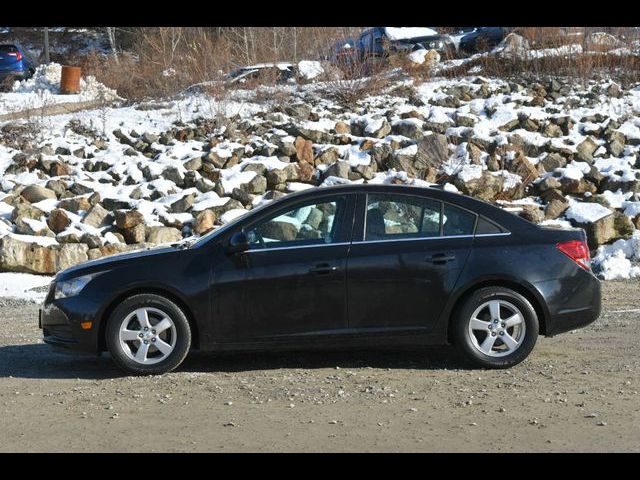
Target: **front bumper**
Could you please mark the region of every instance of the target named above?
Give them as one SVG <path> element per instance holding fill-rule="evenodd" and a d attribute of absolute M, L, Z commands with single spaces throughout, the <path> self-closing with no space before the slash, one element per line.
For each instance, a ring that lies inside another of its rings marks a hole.
<path fill-rule="evenodd" d="M 98 308 L 92 302 L 80 297 L 73 297 L 51 301 L 47 300 L 39 312 L 39 326 L 43 331 L 43 339 L 45 343 L 58 347 L 85 352 L 96 353 L 100 352 L 99 343 L 99 325 L 96 320 Z M 92 321 L 91 328 L 85 329 L 81 324 Z"/>

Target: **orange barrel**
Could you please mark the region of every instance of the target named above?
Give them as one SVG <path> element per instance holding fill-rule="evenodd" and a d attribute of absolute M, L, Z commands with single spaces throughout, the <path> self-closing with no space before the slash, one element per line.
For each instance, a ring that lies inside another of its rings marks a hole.
<path fill-rule="evenodd" d="M 62 94 L 76 94 L 80 92 L 81 67 L 66 66 L 62 66 L 61 78 L 60 83 L 60 90 Z"/>

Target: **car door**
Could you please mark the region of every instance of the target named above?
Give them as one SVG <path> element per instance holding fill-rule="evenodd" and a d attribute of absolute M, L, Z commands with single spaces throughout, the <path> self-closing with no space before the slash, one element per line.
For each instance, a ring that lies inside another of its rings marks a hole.
<path fill-rule="evenodd" d="M 212 293 L 212 319 L 216 329 L 216 337 L 227 342 L 257 342 L 308 337 L 339 332 L 347 327 L 346 308 L 346 259 L 353 226 L 354 195 L 333 195 L 288 205 L 266 213 L 242 226 L 250 242 L 248 251 L 228 255 L 214 266 Z"/>
<path fill-rule="evenodd" d="M 383 333 L 391 331 L 428 331 L 432 329 L 447 301 L 463 268 L 472 245 L 476 215 L 453 205 L 426 197 L 402 194 L 370 193 L 360 196 L 356 214 L 357 218 L 354 239 L 347 262 L 347 278 L 349 329 Z"/>

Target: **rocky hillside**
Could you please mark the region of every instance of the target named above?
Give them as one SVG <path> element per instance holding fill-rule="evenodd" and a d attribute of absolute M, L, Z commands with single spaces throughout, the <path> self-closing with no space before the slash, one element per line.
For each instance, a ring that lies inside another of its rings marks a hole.
<path fill-rule="evenodd" d="M 367 96 L 348 108 L 333 99 L 345 82 L 237 92 L 221 101 L 197 94 L 167 102 L 98 110 L 0 125 L 0 270 L 50 274 L 87 259 L 201 235 L 258 205 L 299 189 L 350 182 L 432 184 L 490 201 L 532 221 L 559 227 L 585 227 L 598 271 L 604 279 L 640 275 L 633 262 L 640 259 L 640 87 L 625 89 L 612 82 L 581 86 L 556 80 L 547 84 L 516 82 L 478 77 L 457 80 L 437 80 L 421 83 L 408 79 L 391 80 L 382 94 Z"/>

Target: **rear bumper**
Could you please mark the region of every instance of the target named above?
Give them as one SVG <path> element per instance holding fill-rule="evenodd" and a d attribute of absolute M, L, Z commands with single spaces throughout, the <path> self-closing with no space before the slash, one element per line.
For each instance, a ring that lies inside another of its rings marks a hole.
<path fill-rule="evenodd" d="M 576 274 L 566 278 L 539 282 L 534 285 L 544 299 L 548 310 L 545 320 L 545 335 L 552 336 L 589 325 L 599 317 L 601 312 L 601 285 L 599 280 L 593 275 L 576 266 Z"/>
<path fill-rule="evenodd" d="M 45 343 L 62 348 L 98 354 L 99 348 L 98 336 L 99 328 L 94 312 L 98 311 L 92 303 L 80 298 L 67 298 L 46 303 L 39 311 L 39 326 L 43 331 L 43 339 Z M 90 329 L 83 329 L 81 324 L 89 321 L 93 323 Z"/>

